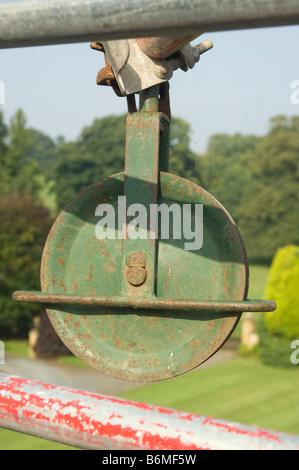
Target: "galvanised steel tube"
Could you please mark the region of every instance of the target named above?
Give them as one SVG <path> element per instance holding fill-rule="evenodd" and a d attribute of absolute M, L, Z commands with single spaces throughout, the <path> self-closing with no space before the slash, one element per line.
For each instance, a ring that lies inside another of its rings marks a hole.
<path fill-rule="evenodd" d="M 8 1 L 0 1 L 0 48 L 5 48 L 54 44 L 73 43 L 139 37 L 189 34 L 204 32 L 274 26 L 299 24 L 299 0 L 30 0 Z"/>
<path fill-rule="evenodd" d="M 299 450 L 299 437 L 204 417 L 117 398 L 64 388 L 15 377 L 0 374 L 0 427 L 63 443 L 84 449 L 101 450 L 267 450 Z"/>

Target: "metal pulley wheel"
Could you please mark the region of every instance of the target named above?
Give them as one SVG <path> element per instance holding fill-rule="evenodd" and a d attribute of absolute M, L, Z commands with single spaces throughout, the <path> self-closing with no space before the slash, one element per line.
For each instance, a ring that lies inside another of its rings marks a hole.
<path fill-rule="evenodd" d="M 107 203 L 107 194 L 118 218 L 118 198 L 124 192 L 124 175 L 120 174 L 93 185 L 76 198 L 57 219 L 46 244 L 42 265 L 42 292 L 65 294 L 106 299 L 107 305 L 63 305 L 48 311 L 50 319 L 59 336 L 73 353 L 89 365 L 119 379 L 135 381 L 150 381 L 170 378 L 181 374 L 203 363 L 221 347 L 233 331 L 240 317 L 239 313 L 204 310 L 177 308 L 173 305 L 176 300 L 245 300 L 247 292 L 247 267 L 245 250 L 237 229 L 227 213 L 217 201 L 202 189 L 178 177 L 164 173 L 161 176 L 161 193 L 159 203 L 178 202 L 180 206 L 195 202 L 204 205 L 205 219 L 205 241 L 201 252 L 184 251 L 184 244 L 189 240 L 159 240 L 157 266 L 157 299 L 167 304 L 167 310 L 162 307 L 156 309 L 148 308 L 146 298 L 141 308 L 133 308 L 140 287 L 130 284 L 131 277 L 127 278 L 128 290 L 121 307 L 122 268 L 122 242 L 115 233 L 115 239 L 99 240 L 95 237 L 95 226 L 98 220 L 95 216 L 96 204 Z M 120 305 L 110 305 L 109 301 L 116 296 Z M 146 272 L 147 261 L 138 267 Z M 145 282 L 151 282 L 148 274 Z"/>
<path fill-rule="evenodd" d="M 168 173 L 169 120 L 159 109 L 159 86 L 141 93 L 140 112 L 128 113 L 125 172 L 110 177 L 92 185 L 76 197 L 57 218 L 46 242 L 42 261 L 41 276 L 42 292 L 18 292 L 13 296 L 17 301 L 44 302 L 51 321 L 58 335 L 70 350 L 84 362 L 102 372 L 119 379 L 137 382 L 147 382 L 168 379 L 190 371 L 207 360 L 219 350 L 231 335 L 244 311 L 268 311 L 277 308 L 272 301 L 247 301 L 248 285 L 248 265 L 246 251 L 239 231 L 231 217 L 218 201 L 202 188 L 177 176 Z M 196 230 L 203 230 L 203 246 L 191 250 L 185 249 L 191 239 L 181 228 L 178 234 L 172 211 L 168 212 L 167 226 L 168 236 L 162 233 L 161 219 L 154 238 L 151 233 L 149 216 L 153 207 L 175 208 L 182 215 L 185 207 L 202 207 L 203 214 L 202 227 L 196 225 L 196 212 L 189 211 L 189 218 Z M 127 231 L 130 221 L 127 210 L 138 202 L 146 209 L 146 236 L 129 237 Z M 113 216 L 107 223 L 106 237 L 97 237 L 98 207 L 108 211 L 108 205 Z"/>

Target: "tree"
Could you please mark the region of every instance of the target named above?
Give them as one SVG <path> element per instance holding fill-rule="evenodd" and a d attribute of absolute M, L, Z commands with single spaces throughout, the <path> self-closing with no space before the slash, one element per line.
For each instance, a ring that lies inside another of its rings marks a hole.
<path fill-rule="evenodd" d="M 5 190 L 3 188 L 7 188 L 9 183 L 9 178 L 8 174 L 6 170 L 6 164 L 7 146 L 6 137 L 7 139 L 8 130 L 6 125 L 4 121 L 4 117 L 2 112 L 0 112 L 0 169 L 1 179 L 0 192 Z"/>
<path fill-rule="evenodd" d="M 25 194 L 36 194 L 40 187 L 37 177 L 40 173 L 39 166 L 37 162 L 33 159 L 29 161 L 24 159 L 34 144 L 32 133 L 26 127 L 26 118 L 22 110 L 18 110 L 12 118 L 8 130 L 2 125 L 3 130 L 2 133 L 7 139 L 4 144 L 4 148 L 0 148 L 2 181 L 0 190 L 0 194 L 6 194 L 12 191 Z"/>
<path fill-rule="evenodd" d="M 7 146 L 6 142 L 7 132 L 8 132 L 7 127 L 4 121 L 4 117 L 2 111 L 0 111 L 0 162 L 1 164 L 4 159 L 4 157 L 7 150 Z"/>
<path fill-rule="evenodd" d="M 250 185 L 252 177 L 249 165 L 252 155 L 260 139 L 254 136 L 245 136 L 238 134 L 232 136 L 221 134 L 212 137 L 209 142 L 207 153 L 203 156 L 201 161 L 202 173 L 202 185 L 230 212 L 234 219 L 237 219 L 238 209 L 244 199 L 246 192 L 246 188 Z"/>
<path fill-rule="evenodd" d="M 299 244 L 299 232 L 298 227 L 299 205 L 299 117 L 288 118 L 280 116 L 271 120 L 270 125 L 270 133 L 260 141 L 251 157 L 249 168 L 252 174 L 252 180 L 246 191 L 243 201 L 238 210 L 237 218 L 249 250 L 255 257 L 272 259 L 276 251 L 279 247 L 291 244 Z"/>
<path fill-rule="evenodd" d="M 13 292 L 17 290 L 40 290 L 39 275 L 41 258 L 44 244 L 52 223 L 49 211 L 41 205 L 36 203 L 30 196 L 21 196 L 14 193 L 0 197 L 0 218 L 1 222 L 0 241 L 0 321 L 2 338 L 27 335 L 29 329 L 32 325 L 32 318 L 40 309 L 39 305 L 24 304 L 15 302 L 12 298 Z"/>
<path fill-rule="evenodd" d="M 48 170 L 55 165 L 56 160 L 57 156 L 57 148 L 54 142 L 50 137 L 43 133 L 34 129 L 29 128 L 26 133 L 30 142 L 30 144 L 27 149 L 23 154 L 21 159 L 23 166 L 33 161 L 37 162 L 40 168 L 43 173 L 47 173 Z"/>
<path fill-rule="evenodd" d="M 23 156 L 27 153 L 33 142 L 32 137 L 26 128 L 26 118 L 22 110 L 18 110 L 15 114 L 11 119 L 10 125 L 8 133 L 9 141 L 8 151 L 6 164 L 6 168 L 10 176 L 13 177 L 18 173 L 18 169 L 23 165 Z"/>
<path fill-rule="evenodd" d="M 62 208 L 77 194 L 91 184 L 114 173 L 123 171 L 125 154 L 125 128 L 126 116 L 112 116 L 102 119 L 96 119 L 93 124 L 89 127 L 84 128 L 77 142 L 61 143 L 58 147 L 58 155 L 57 162 L 52 171 L 51 177 L 55 181 L 58 207 Z"/>
<path fill-rule="evenodd" d="M 76 195 L 92 183 L 118 172 L 124 171 L 125 163 L 126 115 L 121 116 L 109 116 L 102 119 L 96 119 L 92 125 L 83 130 L 77 142 L 66 143 L 59 145 L 57 163 L 53 170 L 52 177 L 56 184 L 58 199 L 58 205 L 61 209 Z M 183 177 L 191 176 L 198 178 L 195 173 L 196 161 L 195 155 L 189 150 L 189 140 L 190 125 L 179 119 L 173 119 L 170 148 L 170 167 L 172 171 Z"/>
<path fill-rule="evenodd" d="M 190 142 L 191 126 L 181 118 L 172 118 L 170 138 L 170 149 L 169 172 L 190 180 L 198 184 L 200 180 L 200 174 L 199 157 L 190 150 Z"/>

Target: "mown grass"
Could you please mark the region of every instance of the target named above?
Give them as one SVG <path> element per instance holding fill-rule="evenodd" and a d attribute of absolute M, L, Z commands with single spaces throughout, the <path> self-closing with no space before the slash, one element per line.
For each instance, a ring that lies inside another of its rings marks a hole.
<path fill-rule="evenodd" d="M 153 384 L 124 393 L 122 397 L 132 400 L 180 410 L 205 416 L 234 421 L 250 425 L 254 425 L 277 431 L 299 434 L 299 407 L 298 394 L 299 378 L 298 369 L 278 369 L 264 365 L 254 358 L 247 359 L 239 358 L 229 362 L 211 367 L 199 369 L 191 373 L 169 381 Z"/>
<path fill-rule="evenodd" d="M 269 273 L 269 267 L 260 265 L 254 265 L 250 267 L 250 277 L 249 292 L 248 297 L 254 299 L 263 299 L 264 297 L 266 284 Z"/>
<path fill-rule="evenodd" d="M 238 358 L 223 364 L 199 369 L 193 372 L 172 380 L 149 385 L 124 393 L 122 397 L 133 400 L 180 410 L 220 419 L 230 420 L 250 425 L 254 425 L 273 430 L 299 434 L 299 404 L 297 391 L 299 386 L 299 366 L 289 370 L 279 369 L 263 365 L 256 358 Z M 70 447 L 35 438 L 10 431 L 0 429 L 0 451 L 5 449 L 32 450 L 66 450 Z M 262 266 L 253 266 L 250 270 L 250 298 L 263 298 L 269 268 Z M 9 342 L 7 351 L 22 355 L 27 355 L 27 342 Z M 74 358 L 67 358 L 74 365 L 82 365 L 81 361 Z"/>
<path fill-rule="evenodd" d="M 36 438 L 28 435 L 6 430 L 4 429 L 0 429 L 0 450 L 61 450 L 75 450 L 74 448 L 42 439 Z"/>
<path fill-rule="evenodd" d="M 256 358 L 245 359 L 239 358 L 229 362 L 201 369 L 172 380 L 149 385 L 123 393 L 119 396 L 127 399 L 180 410 L 205 416 L 232 421 L 278 431 L 299 435 L 299 406 L 298 395 L 299 379 L 298 368 L 290 369 L 278 369 L 261 364 Z M 54 443 L 9 431 L 0 429 L 0 450 L 16 449 L 21 450 L 66 450 L 72 448 Z"/>

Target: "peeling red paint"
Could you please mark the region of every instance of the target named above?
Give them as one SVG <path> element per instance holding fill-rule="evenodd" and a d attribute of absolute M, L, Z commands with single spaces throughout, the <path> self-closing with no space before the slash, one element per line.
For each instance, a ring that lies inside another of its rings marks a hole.
<path fill-rule="evenodd" d="M 239 428 L 234 425 L 226 424 L 227 423 L 218 422 L 210 418 L 206 418 L 203 424 L 205 425 L 208 424 L 209 426 L 213 426 L 217 427 L 220 431 L 250 436 L 250 437 L 265 438 L 268 440 L 273 440 L 279 443 L 280 444 L 282 443 L 280 439 L 277 435 L 272 435 L 267 431 L 257 428 L 256 427 L 256 431 L 248 430 L 241 428 L 242 427 Z"/>
<path fill-rule="evenodd" d="M 179 438 L 167 438 L 161 439 L 161 436 L 157 434 L 156 435 L 145 433 L 142 439 L 142 443 L 143 447 L 149 449 L 178 450 L 209 450 L 211 449 L 199 447 L 194 444 L 186 444 Z"/>
<path fill-rule="evenodd" d="M 294 444 L 288 448 L 299 449 L 299 438 L 275 433 L 270 431 L 225 422 L 141 403 L 54 386 L 16 377 L 10 377 L 0 374 L 0 426 L 46 438 L 53 436 L 53 440 L 84 448 L 111 449 L 116 448 L 154 450 L 212 450 L 216 442 L 221 443 L 221 439 L 234 443 L 251 443 L 254 439 L 257 449 L 268 444 L 270 448 L 288 446 L 288 439 L 294 439 Z"/>

